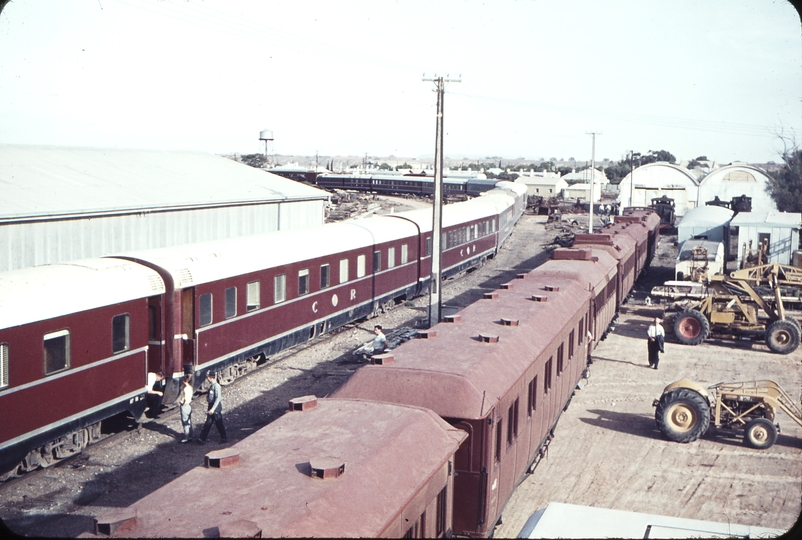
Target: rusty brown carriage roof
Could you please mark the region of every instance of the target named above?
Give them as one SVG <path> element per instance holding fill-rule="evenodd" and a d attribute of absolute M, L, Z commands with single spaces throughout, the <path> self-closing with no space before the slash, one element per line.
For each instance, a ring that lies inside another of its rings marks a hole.
<path fill-rule="evenodd" d="M 363 366 L 334 394 L 338 397 L 359 397 L 403 403 L 430 408 L 445 418 L 479 419 L 484 417 L 526 372 L 536 358 L 556 345 L 559 334 L 589 302 L 587 272 L 577 281 L 576 276 L 560 274 L 563 265 L 550 262 L 506 285 L 511 287 L 485 294 L 491 297 L 472 304 L 458 313 L 459 323 L 439 323 L 428 331 L 429 338 L 412 340 L 392 351 L 392 364 Z M 609 268 L 610 258 L 606 264 L 588 260 L 588 270 L 596 266 L 602 274 Z M 505 325 L 505 321 L 517 321 L 517 325 Z"/>
<path fill-rule="evenodd" d="M 197 467 L 135 503 L 127 510 L 136 509 L 136 528 L 114 536 L 159 537 L 203 537 L 216 531 L 234 530 L 251 521 L 262 531 L 262 537 L 374 537 L 382 534 L 398 514 L 447 462 L 467 435 L 446 423 L 431 411 L 407 406 L 348 399 L 316 399 L 310 396 L 295 401 L 308 410 L 288 413 L 228 449 L 207 454 L 223 465 L 235 452 L 239 461 L 234 465 L 217 468 Z M 315 476 L 312 467 L 333 476 L 322 479 Z M 186 503 L 183 511 L 176 511 L 176 500 Z M 345 470 L 337 477 L 341 464 Z"/>

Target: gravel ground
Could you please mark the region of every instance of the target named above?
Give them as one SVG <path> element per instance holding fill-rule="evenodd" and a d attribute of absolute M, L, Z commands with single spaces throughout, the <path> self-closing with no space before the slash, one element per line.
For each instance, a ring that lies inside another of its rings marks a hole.
<path fill-rule="evenodd" d="M 163 413 L 161 418 L 88 448 L 80 455 L 62 464 L 22 477 L 0 488 L 0 519 L 14 533 L 29 536 L 52 537 L 73 537 L 93 530 L 93 517 L 114 509 L 127 506 L 203 462 L 204 454 L 222 447 L 214 428 L 206 445 L 177 443 L 183 435 L 178 414 Z M 230 440 L 235 443 L 283 414 L 290 398 L 311 394 L 326 396 L 339 387 L 364 361 L 352 352 L 373 337 L 371 330 L 374 324 L 381 324 L 390 336 L 394 330 L 426 322 L 428 299 L 426 295 L 361 324 L 351 325 L 333 335 L 323 336 L 270 359 L 266 366 L 223 388 L 224 419 Z M 512 236 L 496 257 L 481 268 L 449 281 L 443 289 L 444 311 L 461 308 L 481 298 L 484 291 L 496 289 L 519 273 L 531 270 L 549 257 L 543 247 L 561 231 L 547 228 L 544 217 L 527 215 L 523 217 Z M 196 396 L 193 405 L 193 416 L 196 424 L 204 419 L 205 396 Z M 415 203 L 403 200 L 386 202 L 383 206 L 399 211 Z"/>

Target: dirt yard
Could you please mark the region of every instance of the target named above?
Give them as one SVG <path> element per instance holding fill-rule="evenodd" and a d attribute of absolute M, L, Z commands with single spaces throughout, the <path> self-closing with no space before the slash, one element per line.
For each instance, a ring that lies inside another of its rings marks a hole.
<path fill-rule="evenodd" d="M 656 427 L 652 403 L 669 383 L 685 378 L 705 384 L 763 379 L 776 380 L 798 403 L 802 384 L 802 348 L 787 356 L 771 353 L 763 343 L 712 341 L 696 346 L 681 346 L 670 334 L 657 371 L 648 367 L 645 334 L 650 318 L 661 311 L 659 306 L 644 306 L 645 292 L 664 270 L 658 267 L 639 284 L 631 302 L 620 312 L 615 329 L 594 351 L 589 383 L 577 391 L 567 411 L 562 414 L 546 457 L 520 485 L 503 513 L 503 523 L 496 528 L 495 537 L 516 537 L 531 514 L 551 501 L 719 522 L 788 529 L 796 523 L 802 511 L 802 429 L 781 411 L 776 414 L 782 430 L 776 445 L 764 451 L 745 447 L 740 437 L 728 437 L 711 429 L 702 440 L 682 445 L 665 439 Z M 668 261 L 671 250 L 670 238 L 661 243 L 662 262 Z"/>

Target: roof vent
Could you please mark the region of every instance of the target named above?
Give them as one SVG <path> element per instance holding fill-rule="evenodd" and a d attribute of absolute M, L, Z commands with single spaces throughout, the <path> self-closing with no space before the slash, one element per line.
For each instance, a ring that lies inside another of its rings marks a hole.
<path fill-rule="evenodd" d="M 219 538 L 262 538 L 262 529 L 258 526 L 256 522 L 247 520 L 237 520 L 235 521 L 219 525 L 218 524 Z"/>
<path fill-rule="evenodd" d="M 499 293 L 494 291 L 492 292 L 485 292 L 483 296 L 484 299 L 488 299 L 493 300 L 498 299 L 499 294 L 497 294 Z"/>
<path fill-rule="evenodd" d="M 444 322 L 451 323 L 458 323 L 462 322 L 462 318 L 461 315 L 457 314 L 451 314 L 453 315 L 448 315 L 444 316 Z"/>
<path fill-rule="evenodd" d="M 372 356 L 372 363 L 376 365 L 388 365 L 394 363 L 394 355 L 391 353 L 385 353 Z"/>
<path fill-rule="evenodd" d="M 536 302 L 545 302 L 549 301 L 547 296 L 537 295 L 532 295 L 530 299 Z"/>
<path fill-rule="evenodd" d="M 228 449 L 216 450 L 205 455 L 205 466 L 208 468 L 224 468 L 235 465 L 240 462 L 239 455 L 239 451 L 229 448 Z"/>
<path fill-rule="evenodd" d="M 109 536 L 113 534 L 117 531 L 130 531 L 135 529 L 137 524 L 137 512 L 135 508 L 130 507 L 114 510 L 94 518 L 95 534 Z"/>
<path fill-rule="evenodd" d="M 556 248 L 552 254 L 552 258 L 556 260 L 590 260 L 592 253 L 591 249 L 573 248 Z"/>
<path fill-rule="evenodd" d="M 486 343 L 497 343 L 499 340 L 499 336 L 495 335 L 481 334 L 479 336 L 479 340 Z"/>
<path fill-rule="evenodd" d="M 544 288 L 544 290 L 552 292 L 557 292 L 560 290 L 559 286 L 546 285 Z"/>
<path fill-rule="evenodd" d="M 294 398 L 289 401 L 289 411 L 304 411 L 314 409 L 317 405 L 317 400 L 316 396 L 312 395 L 308 395 L 306 396 Z"/>
<path fill-rule="evenodd" d="M 521 273 L 523 274 L 518 274 L 516 275 L 516 279 L 528 279 L 530 276 L 530 274 L 526 273 Z"/>
<path fill-rule="evenodd" d="M 519 320 L 517 319 L 502 318 L 501 320 L 501 324 L 507 326 L 519 326 Z"/>
<path fill-rule="evenodd" d="M 500 286 L 501 289 L 510 290 L 514 288 L 514 284 L 513 282 L 510 282 L 502 284 Z"/>
<path fill-rule="evenodd" d="M 345 464 L 341 459 L 337 458 L 326 457 L 324 458 L 318 458 L 310 460 L 311 473 L 311 477 L 325 479 L 332 478 L 336 478 L 342 475 L 345 470 Z"/>
<path fill-rule="evenodd" d="M 416 333 L 416 338 L 419 339 L 431 339 L 436 337 L 437 336 L 437 332 L 432 330 L 421 330 Z"/>

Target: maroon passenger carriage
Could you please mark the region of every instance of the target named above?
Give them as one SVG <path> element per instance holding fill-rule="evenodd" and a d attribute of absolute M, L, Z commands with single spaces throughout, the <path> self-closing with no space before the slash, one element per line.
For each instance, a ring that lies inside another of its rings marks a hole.
<path fill-rule="evenodd" d="M 77 452 L 100 436 L 100 421 L 121 412 L 128 411 L 140 416 L 145 406 L 144 394 L 147 372 L 148 328 L 148 304 L 164 294 L 164 284 L 156 272 L 131 262 L 114 259 L 86 259 L 63 264 L 41 266 L 0 273 L 0 466 L 0 478 L 10 471 L 28 471 Z"/>
<path fill-rule="evenodd" d="M 197 467 L 126 508 L 96 517 L 95 533 L 117 537 L 203 538 L 208 537 L 330 537 L 444 538 L 452 536 L 453 455 L 466 435 L 426 409 L 357 400 L 319 399 L 309 396 L 291 401 L 288 413 L 233 446 L 206 454 L 206 467 Z"/>
<path fill-rule="evenodd" d="M 0 479 L 31 469 L 78 451 L 100 435 L 99 421 L 124 411 L 139 419 L 143 411 L 147 372 L 163 371 L 168 378 L 163 401 L 171 404 L 177 395 L 182 372 L 194 372 L 197 385 L 210 370 L 226 381 L 241 375 L 267 356 L 417 294 L 429 284 L 431 267 L 431 214 L 430 210 L 406 212 L 294 231 L 122 254 L 114 257 L 29 268 L 0 274 L 0 412 L 14 411 L 13 420 L 5 415 L 0 422 Z M 444 235 L 452 240 L 444 255 L 444 278 L 493 256 L 524 209 L 523 185 L 505 189 L 494 189 L 478 199 L 443 207 Z"/>

